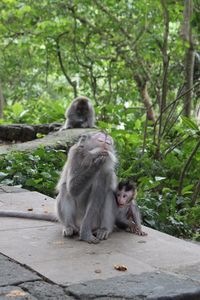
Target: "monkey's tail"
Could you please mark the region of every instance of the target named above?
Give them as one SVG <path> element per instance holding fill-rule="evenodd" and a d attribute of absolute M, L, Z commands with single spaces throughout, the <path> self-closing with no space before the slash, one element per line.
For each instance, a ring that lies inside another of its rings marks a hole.
<path fill-rule="evenodd" d="M 0 211 L 0 217 L 10 217 L 21 218 L 37 220 L 48 221 L 54 222 L 58 222 L 57 218 L 54 214 L 50 213 L 47 214 L 43 213 L 34 213 L 30 212 L 16 211 Z"/>

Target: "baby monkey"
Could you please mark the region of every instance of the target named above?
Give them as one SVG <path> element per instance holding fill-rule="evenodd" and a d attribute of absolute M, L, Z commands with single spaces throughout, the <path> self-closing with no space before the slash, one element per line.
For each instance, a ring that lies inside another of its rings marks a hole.
<path fill-rule="evenodd" d="M 117 228 L 118 227 L 122 229 L 127 229 L 132 233 L 134 233 L 138 235 L 143 236 L 147 235 L 148 234 L 142 231 L 141 220 L 140 212 L 138 206 L 136 202 L 137 191 L 136 186 L 133 182 L 129 181 L 121 181 L 118 185 L 116 195 L 116 199 L 118 207 L 118 211 L 116 221 Z"/>

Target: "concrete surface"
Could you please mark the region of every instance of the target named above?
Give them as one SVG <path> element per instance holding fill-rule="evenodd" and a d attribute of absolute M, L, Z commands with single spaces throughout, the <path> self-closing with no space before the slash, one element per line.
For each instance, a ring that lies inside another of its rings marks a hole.
<path fill-rule="evenodd" d="M 0 285 L 3 286 L 12 284 L 13 285 L 19 284 L 25 281 L 29 281 L 38 280 L 39 278 L 37 275 L 28 270 L 24 268 L 18 264 L 9 260 L 9 258 L 2 256 L 0 256 L 0 262 L 1 270 L 5 271 L 3 272 L 1 272 L 0 275 Z"/>
<path fill-rule="evenodd" d="M 18 263 L 0 253 L 0 300 L 16 299 L 21 300 L 45 300 L 49 299 L 64 300 L 72 300 L 76 299 L 68 296 L 66 291 L 62 287 L 51 282 L 46 278 L 39 274 L 27 267 Z"/>
<path fill-rule="evenodd" d="M 200 246 L 192 243 L 181 240 L 149 228 L 143 228 L 148 232 L 148 236 L 141 237 L 125 232 L 114 232 L 108 240 L 96 245 L 92 245 L 73 239 L 66 239 L 61 236 L 61 224 L 41 221 L 11 218 L 0 218 L 0 252 L 24 265 L 28 266 L 58 285 L 62 285 L 61 296 L 52 299 L 67 299 L 68 295 L 79 299 L 107 299 L 160 299 L 166 292 L 166 299 L 200 299 L 200 250 Z M 51 198 L 36 192 L 21 191 L 16 193 L 10 192 L 0 193 L 0 210 L 26 210 L 33 208 L 32 212 L 53 212 L 55 200 Z M 114 269 L 115 264 L 124 264 L 129 269 L 125 272 L 120 272 Z M 22 283 L 23 290 L 37 290 L 37 282 L 27 287 L 27 283 Z M 123 289 L 120 293 L 113 290 L 119 291 L 120 283 L 123 287 L 125 281 L 127 285 L 123 296 Z M 104 287 L 111 296 L 109 298 L 103 293 Z M 96 286 L 97 292 L 92 291 L 90 286 Z M 30 294 L 38 299 L 50 299 L 37 296 Z M 63 292 L 63 286 L 67 287 L 65 291 L 67 296 Z M 186 298 L 177 298 L 182 294 Z M 174 285 L 168 289 L 173 281 Z M 195 297 L 199 298 L 190 298 L 192 294 Z M 0 271 L 2 267 L 0 259 Z M 189 280 L 190 284 L 184 284 Z M 40 291 L 45 287 L 39 287 Z M 140 284 L 144 281 L 144 286 Z M 147 287 L 149 281 L 151 285 Z M 143 294 L 143 298 L 138 297 Z M 149 298 L 151 294 L 153 298 Z"/>
<path fill-rule="evenodd" d="M 138 300 L 200 300 L 200 291 L 199 282 L 189 279 L 183 279 L 173 275 L 159 272 L 143 273 L 139 275 L 127 275 L 115 277 L 105 280 L 94 280 L 85 282 L 81 284 L 76 284 L 66 287 L 51 282 L 48 278 L 44 278 L 41 274 L 36 274 L 36 272 L 25 266 L 20 264 L 5 256 L 0 253 L 0 300 L 14 299 L 23 300 L 77 300 L 75 299 L 83 300 L 90 299 L 95 300 L 99 299 L 104 300 L 129 300 L 127 299 Z"/>

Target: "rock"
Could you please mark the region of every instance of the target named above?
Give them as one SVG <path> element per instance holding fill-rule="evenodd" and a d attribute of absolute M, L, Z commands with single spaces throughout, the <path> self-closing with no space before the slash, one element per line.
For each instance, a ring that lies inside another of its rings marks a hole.
<path fill-rule="evenodd" d="M 28 141 L 23 143 L 12 144 L 6 145 L 0 145 L 0 155 L 5 154 L 12 151 L 31 151 L 41 146 L 46 146 L 50 148 L 59 149 L 65 149 L 69 148 L 69 146 L 77 140 L 81 134 L 90 132 L 95 130 L 97 129 L 69 129 L 65 130 L 59 131 L 49 133 L 49 134 L 42 138 L 36 139 L 32 141 Z"/>
<path fill-rule="evenodd" d="M 0 257 L 0 286 L 9 285 L 15 285 L 22 282 L 33 280 L 40 279 L 40 277 L 38 277 L 36 273 L 30 271 L 22 267 L 18 264 L 10 260 L 6 257 L 2 255 Z"/>
<path fill-rule="evenodd" d="M 78 299 L 105 299 L 103 300 L 111 299 L 115 299 L 150 300 L 162 300 L 167 299 L 174 300 L 196 300 L 200 299 L 200 288 L 199 283 L 194 281 L 190 279 L 182 279 L 170 274 L 164 273 L 151 272 L 138 275 L 128 275 L 117 277 L 112 278 L 105 280 L 96 280 L 85 282 L 82 284 L 76 284 L 68 287 L 66 290 L 68 293 Z"/>
<path fill-rule="evenodd" d="M 23 124 L 1 125 L 0 126 L 0 139 L 4 141 L 19 141 L 23 142 L 33 140 L 37 138 L 37 134 L 39 133 L 44 134 L 48 134 L 49 132 L 59 130 L 62 125 L 61 123 L 52 123 L 50 124 L 31 125 Z"/>

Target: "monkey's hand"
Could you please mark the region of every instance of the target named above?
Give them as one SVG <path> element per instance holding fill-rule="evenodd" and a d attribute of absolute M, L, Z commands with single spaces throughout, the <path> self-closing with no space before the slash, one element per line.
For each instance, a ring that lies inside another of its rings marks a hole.
<path fill-rule="evenodd" d="M 80 236 L 79 240 L 89 242 L 87 243 L 91 243 L 96 244 L 100 242 L 100 240 L 92 234 L 85 234 L 81 233 Z"/>
<path fill-rule="evenodd" d="M 141 228 L 136 225 L 137 224 L 132 223 L 130 227 L 130 232 L 137 235 L 141 236 L 145 236 L 148 234 L 144 232 L 143 232 Z"/>
<path fill-rule="evenodd" d="M 66 237 L 72 237 L 73 235 L 78 234 L 79 230 L 80 229 L 76 226 L 74 225 L 72 226 L 64 227 L 63 230 L 63 236 Z"/>
<path fill-rule="evenodd" d="M 109 233 L 110 233 L 109 230 L 105 229 L 106 228 L 102 228 L 97 230 L 97 235 L 96 235 L 99 240 L 104 240 L 108 239 Z"/>
<path fill-rule="evenodd" d="M 98 167 L 99 166 L 105 162 L 107 157 L 108 157 L 108 153 L 107 151 L 103 151 L 101 152 L 96 154 L 94 158 L 93 159 L 93 164 Z"/>

